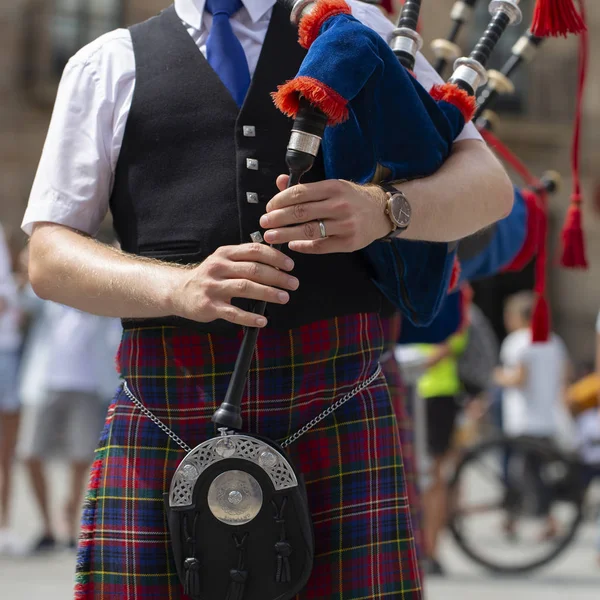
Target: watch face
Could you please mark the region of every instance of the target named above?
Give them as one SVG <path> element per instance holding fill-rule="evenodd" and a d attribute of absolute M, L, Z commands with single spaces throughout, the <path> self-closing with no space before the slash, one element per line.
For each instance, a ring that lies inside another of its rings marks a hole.
<path fill-rule="evenodd" d="M 406 229 L 410 223 L 411 213 L 411 208 L 406 198 L 403 194 L 399 193 L 398 194 L 394 194 L 390 203 L 391 207 L 390 208 L 391 215 L 398 228 Z"/>

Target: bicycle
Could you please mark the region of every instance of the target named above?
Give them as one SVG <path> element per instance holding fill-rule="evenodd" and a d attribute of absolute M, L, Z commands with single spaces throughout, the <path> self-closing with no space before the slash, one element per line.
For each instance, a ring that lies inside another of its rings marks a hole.
<path fill-rule="evenodd" d="M 458 546 L 470 559 L 489 570 L 501 574 L 521 574 L 533 571 L 553 561 L 566 550 L 573 541 L 584 518 L 584 503 L 586 492 L 583 463 L 575 456 L 569 455 L 549 442 L 528 438 L 495 437 L 478 443 L 466 450 L 459 460 L 449 483 L 449 529 Z M 552 535 L 539 537 L 539 519 L 551 515 L 556 528 Z M 497 493 L 490 497 L 490 483 Z"/>

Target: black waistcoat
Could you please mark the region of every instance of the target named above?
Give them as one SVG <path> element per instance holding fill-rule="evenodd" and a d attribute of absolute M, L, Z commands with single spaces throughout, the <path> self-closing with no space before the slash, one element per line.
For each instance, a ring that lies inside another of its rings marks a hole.
<path fill-rule="evenodd" d="M 296 32 L 289 23 L 285 10 L 275 5 L 258 64 L 241 111 L 199 50 L 172 7 L 155 17 L 131 28 L 136 65 L 136 85 L 116 172 L 113 192 L 110 203 L 115 228 L 124 252 L 181 263 L 199 263 L 220 246 L 249 242 L 251 233 L 260 229 L 259 220 L 266 204 L 277 192 L 275 181 L 277 174 L 286 173 L 285 154 L 292 122 L 274 107 L 270 94 L 280 84 L 294 77 L 306 52 L 296 42 Z M 351 313 L 380 311 L 382 302 L 381 295 L 371 281 L 367 265 L 359 253 L 312 256 L 292 252 L 285 248 L 296 264 L 293 274 L 300 280 L 300 286 L 286 306 L 268 305 L 269 326 L 287 330 L 317 320 Z M 193 324 L 195 328 L 205 332 L 232 333 L 237 330 L 222 320 L 207 324 Z M 320 156 L 304 182 L 324 180 L 323 162 Z M 181 319 L 168 318 L 144 320 L 144 324 L 192 324 Z M 248 308 L 249 302 L 236 300 L 236 305 Z M 139 321 L 126 321 L 125 326 L 140 325 Z"/>

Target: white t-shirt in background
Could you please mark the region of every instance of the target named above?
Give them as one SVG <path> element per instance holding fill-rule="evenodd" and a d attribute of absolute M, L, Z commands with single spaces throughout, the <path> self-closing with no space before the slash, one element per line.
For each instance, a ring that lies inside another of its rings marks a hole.
<path fill-rule="evenodd" d="M 57 303 L 49 303 L 48 307 L 49 334 L 46 341 L 50 350 L 46 367 L 45 388 L 49 390 L 83 391 L 100 394 L 113 394 L 118 384 L 118 379 L 114 366 L 114 356 L 117 350 L 118 339 L 108 339 L 108 334 L 113 338 L 114 326 L 120 328 L 120 321 L 86 313 Z"/>
<path fill-rule="evenodd" d="M 0 297 L 7 306 L 2 310 L 0 310 L 0 351 L 14 352 L 19 348 L 21 341 L 21 337 L 19 325 L 19 316 L 17 286 L 12 272 L 10 252 L 4 234 L 2 226 L 0 224 Z"/>
<path fill-rule="evenodd" d="M 517 368 L 519 364 L 524 366 L 527 372 L 527 379 L 522 388 L 508 388 L 503 391 L 503 428 L 507 435 L 555 436 L 559 432 L 564 413 L 562 398 L 566 366 L 568 358 L 567 352 L 562 339 L 553 333 L 547 343 L 532 343 L 530 329 L 523 329 L 509 334 L 502 344 L 500 355 L 503 366 L 507 368 Z"/>

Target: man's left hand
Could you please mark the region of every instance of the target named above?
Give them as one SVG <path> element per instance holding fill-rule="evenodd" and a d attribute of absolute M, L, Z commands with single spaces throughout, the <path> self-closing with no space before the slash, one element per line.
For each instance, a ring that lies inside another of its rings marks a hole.
<path fill-rule="evenodd" d="M 260 219 L 260 224 L 266 231 L 263 237 L 268 244 L 287 244 L 291 250 L 302 253 L 311 254 L 346 253 L 359 250 L 388 234 L 391 229 L 391 223 L 385 213 L 385 193 L 378 187 L 371 185 L 362 186 L 343 180 L 331 180 L 294 186 L 286 190 L 288 175 L 280 175 L 277 180 L 277 186 L 281 191 L 271 199 L 266 208 L 268 212 Z M 320 219 L 324 224 L 327 237 L 322 238 L 319 223 Z"/>

